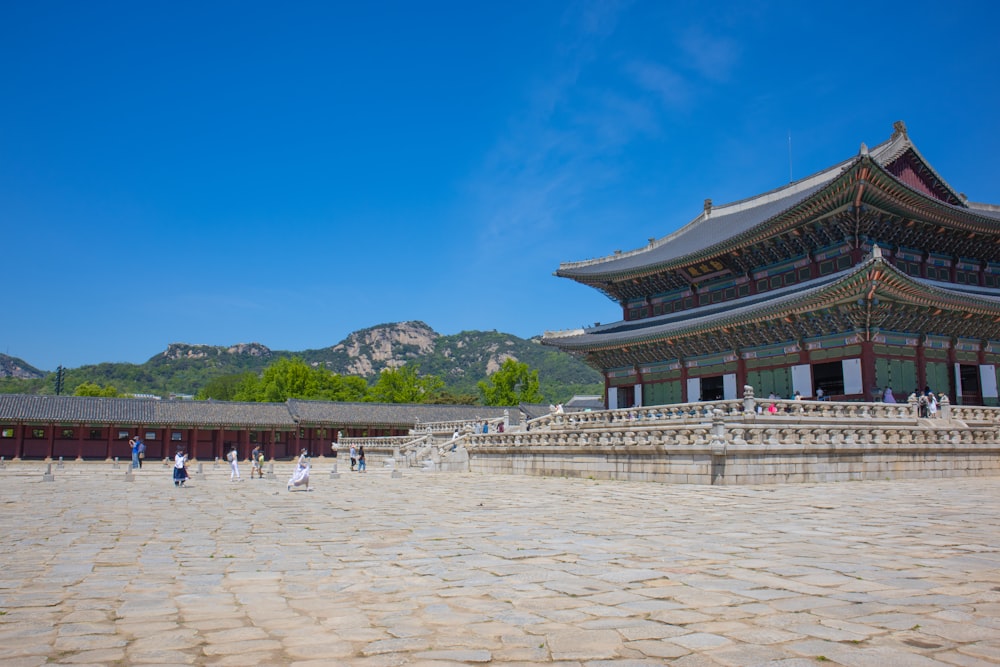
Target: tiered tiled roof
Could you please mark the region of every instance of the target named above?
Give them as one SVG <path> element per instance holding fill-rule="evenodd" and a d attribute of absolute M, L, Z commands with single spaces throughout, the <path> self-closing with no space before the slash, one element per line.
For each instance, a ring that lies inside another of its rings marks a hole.
<path fill-rule="evenodd" d="M 726 304 L 634 322 L 621 322 L 551 338 L 548 342 L 568 351 L 618 350 L 625 346 L 661 342 L 675 344 L 687 337 L 713 335 L 723 349 L 738 349 L 742 346 L 735 339 L 729 347 L 721 340 L 729 333 L 749 344 L 749 332 L 769 322 L 797 325 L 801 331 L 810 331 L 814 335 L 821 335 L 823 325 L 834 318 L 850 319 L 850 309 L 867 309 L 873 326 L 878 326 L 879 317 L 904 317 L 921 319 L 926 324 L 918 328 L 942 335 L 960 335 L 975 332 L 977 336 L 993 340 L 1000 339 L 1000 290 L 939 282 L 912 277 L 895 269 L 876 250 L 868 260 L 854 267 L 820 279 L 744 299 L 737 306 Z M 849 331 L 855 328 L 839 322 L 832 328 Z M 889 310 L 884 307 L 891 302 L 899 307 Z M 918 327 L 903 327 L 899 330 L 917 331 Z"/>
<path fill-rule="evenodd" d="M 162 401 L 153 399 L 18 395 L 0 394 L 0 420 L 12 422 L 42 422 L 162 425 L 216 428 L 220 427 L 257 429 L 272 428 L 289 430 L 299 425 L 353 425 L 410 428 L 422 422 L 455 421 L 499 418 L 504 416 L 504 407 L 417 404 L 343 403 L 299 400 L 290 400 L 284 403 L 244 403 L 209 401 Z M 520 411 L 511 408 L 509 416 L 512 423 L 517 423 Z"/>
<path fill-rule="evenodd" d="M 870 150 L 863 145 L 857 155 L 810 176 L 766 193 L 732 203 L 715 206 L 708 199 L 703 211 L 684 227 L 641 248 L 591 260 L 562 263 L 555 274 L 594 286 L 616 299 L 622 295 L 610 285 L 614 282 L 645 276 L 655 272 L 671 270 L 724 253 L 731 248 L 761 241 L 774 232 L 783 231 L 791 224 L 800 224 L 821 214 L 854 203 L 866 203 L 871 195 L 873 203 L 883 203 L 873 188 L 865 188 L 866 183 L 879 180 L 880 189 L 889 187 L 900 200 L 892 202 L 906 212 L 927 215 L 936 220 L 959 223 L 962 229 L 982 233 L 1000 233 L 995 223 L 1000 219 L 1000 209 L 988 205 L 967 203 L 932 169 L 910 140 L 903 126 L 897 123 L 897 130 L 890 139 Z M 916 166 L 929 182 L 926 190 L 915 188 L 890 172 L 898 159 Z"/>
<path fill-rule="evenodd" d="M 287 402 L 288 410 L 297 422 L 304 424 L 345 423 L 385 426 L 411 426 L 423 422 L 457 421 L 487 419 L 503 417 L 504 407 L 419 404 L 390 404 L 357 402 L 349 403 L 310 401 L 292 399 Z M 518 410 L 509 410 L 511 423 L 516 423 Z"/>
<path fill-rule="evenodd" d="M 146 399 L 27 395 L 0 394 L 0 419 L 16 421 L 47 421 L 81 423 L 134 423 L 139 424 L 154 423 L 158 401 Z"/>

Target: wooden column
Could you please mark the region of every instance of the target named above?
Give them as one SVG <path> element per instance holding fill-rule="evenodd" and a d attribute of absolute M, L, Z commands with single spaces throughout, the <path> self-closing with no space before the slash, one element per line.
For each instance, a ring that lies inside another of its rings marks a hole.
<path fill-rule="evenodd" d="M 743 389 L 747 383 L 747 375 L 746 362 L 742 354 L 742 350 L 736 350 L 737 360 L 736 376 L 737 392 L 737 397 L 743 397 Z"/>
<path fill-rule="evenodd" d="M 916 348 L 916 358 L 915 365 L 917 388 L 921 388 L 926 385 L 926 358 L 924 345 L 926 341 L 926 335 L 920 341 Z M 904 387 L 905 392 L 905 396 L 909 397 L 911 389 Z M 949 394 L 954 397 L 954 391 Z"/>
<path fill-rule="evenodd" d="M 687 386 L 688 374 L 685 359 L 679 356 L 678 359 L 680 365 L 681 375 L 680 379 L 681 385 L 681 402 L 683 403 L 692 401 L 687 395 Z"/>
<path fill-rule="evenodd" d="M 86 429 L 85 424 L 77 424 L 77 460 L 82 462 L 83 458 L 83 447 L 84 439 L 83 435 Z"/>
<path fill-rule="evenodd" d="M 113 438 L 115 430 L 115 426 L 112 424 L 108 424 L 107 427 L 108 431 L 106 447 L 106 454 L 107 452 L 106 460 L 110 461 L 113 460 Z"/>
<path fill-rule="evenodd" d="M 949 342 L 949 347 L 947 356 L 948 364 L 947 373 L 948 371 L 949 386 L 951 390 L 949 393 L 954 396 L 957 404 L 962 404 L 962 397 L 958 391 L 958 384 L 955 377 L 956 373 L 955 366 L 957 362 L 956 353 L 956 340 L 952 338 Z M 927 385 L 926 378 L 920 385 L 921 390 Z"/>
<path fill-rule="evenodd" d="M 641 402 L 636 406 L 642 408 L 645 403 L 645 389 L 643 386 L 643 377 L 641 369 L 641 365 L 637 364 L 634 367 L 636 375 L 636 381 L 633 387 L 633 404 L 637 403 L 635 396 L 635 388 L 640 386 L 641 398 Z"/>
<path fill-rule="evenodd" d="M 861 362 L 862 400 L 871 400 L 870 394 L 871 388 L 875 386 L 876 375 L 874 351 L 874 342 L 870 340 L 861 342 Z"/>
<path fill-rule="evenodd" d="M 190 445 L 190 453 L 189 457 L 193 460 L 198 460 L 198 430 L 195 426 L 195 428 L 188 429 L 188 438 Z"/>
<path fill-rule="evenodd" d="M 24 447 L 24 439 L 25 428 L 23 422 L 15 425 L 14 429 L 15 441 L 15 448 L 13 460 L 18 461 L 23 457 Z"/>

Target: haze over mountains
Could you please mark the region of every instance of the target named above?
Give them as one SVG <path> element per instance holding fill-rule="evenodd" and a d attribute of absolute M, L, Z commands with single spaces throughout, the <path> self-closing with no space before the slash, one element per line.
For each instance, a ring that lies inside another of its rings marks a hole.
<path fill-rule="evenodd" d="M 497 370 L 507 358 L 517 360 L 538 371 L 543 393 L 555 400 L 564 399 L 575 393 L 599 393 L 602 381 L 600 373 L 566 353 L 540 344 L 537 338 L 528 340 L 495 331 L 468 331 L 446 336 L 439 334 L 422 321 L 378 325 L 356 331 L 335 345 L 318 349 L 298 351 L 275 351 L 260 343 L 243 343 L 226 346 L 174 343 L 142 364 L 104 363 L 65 370 L 65 393 L 71 393 L 75 386 L 84 382 L 115 386 L 119 391 L 146 394 L 195 394 L 209 379 L 226 375 L 260 371 L 277 358 L 297 357 L 316 367 L 323 367 L 337 374 L 359 376 L 371 380 L 386 368 L 397 368 L 411 362 L 419 364 L 420 373 L 439 376 L 452 393 L 476 394 L 476 384 Z M 21 359 L 0 355 L 0 377 L 20 379 L 26 381 L 5 380 L 3 387 L 5 392 L 53 393 L 53 372 L 38 369 Z"/>

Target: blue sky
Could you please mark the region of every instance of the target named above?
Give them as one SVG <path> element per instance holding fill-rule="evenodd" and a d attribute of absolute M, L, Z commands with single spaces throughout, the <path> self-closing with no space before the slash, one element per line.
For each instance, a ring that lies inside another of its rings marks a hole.
<path fill-rule="evenodd" d="M 995 29 L 1000 12 L 992 2 L 929 3 L 682 2 L 49 2 L 0 3 L 0 223 L 5 281 L 0 350 L 45 370 L 109 361 L 142 363 L 175 342 L 223 345 L 255 341 L 281 351 L 333 346 L 354 330 L 387 322 L 422 320 L 442 334 L 494 329 L 524 337 L 621 318 L 618 306 L 595 291 L 551 274 L 560 264 L 639 247 L 691 221 L 707 196 L 719 204 L 753 195 L 817 171 L 890 137 L 893 121 L 903 119 L 923 154 L 951 185 L 974 201 L 1000 203 L 1000 70 Z"/>

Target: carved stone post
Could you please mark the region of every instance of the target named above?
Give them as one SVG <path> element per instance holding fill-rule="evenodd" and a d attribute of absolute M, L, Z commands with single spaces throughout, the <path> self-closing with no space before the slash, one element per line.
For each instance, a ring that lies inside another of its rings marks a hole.
<path fill-rule="evenodd" d="M 946 422 L 951 420 L 950 413 L 950 400 L 946 394 L 942 393 L 939 400 L 939 408 L 940 418 Z"/>
<path fill-rule="evenodd" d="M 709 445 L 711 453 L 711 485 L 720 484 L 724 483 L 726 462 L 726 437 L 723 411 L 719 409 L 715 409 L 712 416 L 713 422 L 710 434 L 710 438 Z"/>
<path fill-rule="evenodd" d="M 744 385 L 743 410 L 745 419 L 750 420 L 756 420 L 756 404 L 753 387 L 750 385 Z"/>

